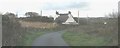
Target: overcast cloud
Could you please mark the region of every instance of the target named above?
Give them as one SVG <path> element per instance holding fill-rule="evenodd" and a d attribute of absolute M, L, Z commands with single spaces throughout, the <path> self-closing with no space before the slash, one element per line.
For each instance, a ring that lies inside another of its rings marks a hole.
<path fill-rule="evenodd" d="M 120 0 L 0 0 L 0 12 L 4 13 L 7 12 L 14 12 L 12 13 L 19 12 L 17 13 L 21 16 L 23 16 L 25 12 L 33 11 L 39 13 L 40 13 L 41 9 L 43 11 L 43 15 L 48 15 L 46 16 L 50 15 L 54 16 L 55 14 L 55 12 L 56 10 L 62 13 L 62 12 L 66 12 L 71 11 L 73 15 L 73 16 L 77 16 L 77 12 L 79 9 L 80 13 L 80 17 L 84 17 L 88 15 L 92 17 L 92 16 L 95 17 L 104 16 L 106 14 L 110 13 L 114 10 L 115 11 L 117 11 L 118 1 Z"/>
<path fill-rule="evenodd" d="M 73 9 L 73 8 L 76 9 L 81 8 L 85 8 L 86 6 L 86 8 L 90 5 L 86 2 L 68 2 L 64 3 L 47 3 L 43 6 L 44 8 L 42 9 L 49 10 L 60 10 Z"/>

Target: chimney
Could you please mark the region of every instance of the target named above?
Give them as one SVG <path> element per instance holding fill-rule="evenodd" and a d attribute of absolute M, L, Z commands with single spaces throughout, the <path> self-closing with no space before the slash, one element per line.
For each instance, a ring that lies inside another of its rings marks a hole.
<path fill-rule="evenodd" d="M 70 13 L 72 12 L 68 11 L 69 14 L 72 14 Z"/>
<path fill-rule="evenodd" d="M 58 15 L 59 14 L 56 10 L 56 14 Z"/>

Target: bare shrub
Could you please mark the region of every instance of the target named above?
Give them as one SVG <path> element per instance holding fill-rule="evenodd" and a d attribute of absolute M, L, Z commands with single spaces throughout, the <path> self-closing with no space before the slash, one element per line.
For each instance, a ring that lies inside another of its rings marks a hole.
<path fill-rule="evenodd" d="M 16 46 L 19 41 L 22 37 L 25 31 L 20 25 L 18 21 L 14 18 L 13 17 L 9 17 L 9 15 L 2 15 L 2 31 L 3 29 L 2 34 L 3 36 L 2 41 L 2 45 L 5 46 Z"/>

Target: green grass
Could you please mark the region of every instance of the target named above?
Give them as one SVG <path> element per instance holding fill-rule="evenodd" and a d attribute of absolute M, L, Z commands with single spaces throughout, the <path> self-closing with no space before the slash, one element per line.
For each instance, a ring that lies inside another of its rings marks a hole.
<path fill-rule="evenodd" d="M 109 23 L 105 25 L 101 22 L 99 22 L 99 19 L 97 22 L 93 23 L 90 22 L 90 24 L 82 25 L 80 25 L 76 27 L 71 27 L 70 29 L 66 30 L 64 34 L 63 35 L 64 40 L 71 46 L 114 46 L 118 45 L 118 30 L 117 25 L 118 27 L 117 22 L 116 20 L 108 20 L 107 23 Z"/>
<path fill-rule="evenodd" d="M 27 27 L 26 32 L 22 38 L 21 40 L 20 38 L 20 43 L 19 41 L 18 46 L 31 46 L 33 41 L 38 37 L 46 33 L 49 33 L 53 31 L 51 30 L 40 29 L 32 28 L 28 28 Z"/>
<path fill-rule="evenodd" d="M 107 41 L 102 37 L 91 36 L 91 35 L 81 32 L 65 32 L 63 35 L 63 37 L 67 43 L 71 46 L 102 46 L 107 44 L 109 42 Z"/>
<path fill-rule="evenodd" d="M 27 46 L 31 46 L 34 39 L 35 39 L 41 35 L 45 34 L 45 32 L 35 32 L 37 33 L 33 33 L 25 35 L 25 38 L 23 40 L 24 45 Z"/>
<path fill-rule="evenodd" d="M 23 37 L 18 45 L 19 46 L 31 46 L 33 41 L 33 40 L 42 35 L 46 33 L 47 32 L 42 32 L 38 31 L 40 32 L 36 32 L 30 31 L 32 32 L 27 32 Z"/>

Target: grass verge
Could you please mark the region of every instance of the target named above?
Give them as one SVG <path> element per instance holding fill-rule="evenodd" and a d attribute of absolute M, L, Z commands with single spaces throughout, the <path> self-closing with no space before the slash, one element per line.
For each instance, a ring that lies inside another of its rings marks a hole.
<path fill-rule="evenodd" d="M 71 46 L 117 46 L 118 44 L 118 39 L 117 35 L 118 37 L 117 27 L 115 26 L 105 25 L 107 26 L 99 25 L 93 24 L 95 25 L 83 25 L 76 27 L 71 28 L 65 31 L 67 32 L 63 33 L 63 35 L 62 35 L 65 41 Z"/>
<path fill-rule="evenodd" d="M 108 43 L 110 42 L 108 41 L 107 41 L 102 37 L 91 36 L 91 35 L 81 32 L 65 32 L 63 35 L 63 37 L 67 43 L 71 46 L 102 46 L 107 44 Z"/>
<path fill-rule="evenodd" d="M 34 39 L 46 33 L 47 32 L 35 31 L 37 32 L 33 31 L 28 31 L 30 32 L 27 32 L 21 40 L 19 44 L 17 45 L 24 46 L 31 46 Z"/>
<path fill-rule="evenodd" d="M 35 41 L 33 40 L 40 36 L 46 33 L 44 32 L 38 32 L 34 33 L 31 33 L 27 35 L 25 35 L 25 38 L 23 40 L 24 45 L 27 46 L 32 46 L 32 42 Z"/>

